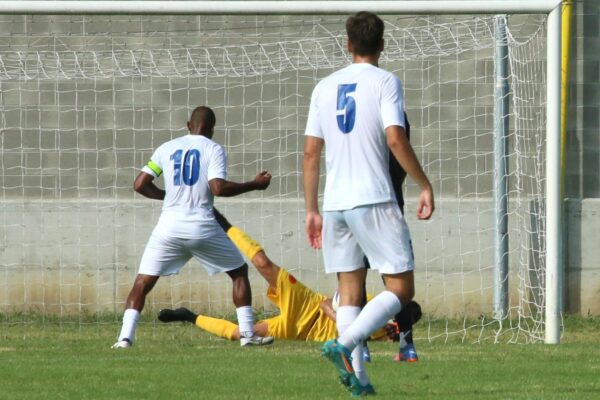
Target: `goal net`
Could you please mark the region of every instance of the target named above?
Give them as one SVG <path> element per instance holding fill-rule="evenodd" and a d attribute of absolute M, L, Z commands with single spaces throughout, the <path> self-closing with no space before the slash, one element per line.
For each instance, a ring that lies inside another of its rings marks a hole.
<path fill-rule="evenodd" d="M 223 144 L 229 156 L 229 179 L 236 181 L 249 180 L 264 168 L 275 176 L 268 190 L 215 202 L 223 214 L 262 243 L 268 255 L 309 287 L 326 294 L 335 291 L 335 277 L 324 275 L 321 254 L 310 249 L 304 236 L 304 212 L 301 174 L 303 135 L 311 93 L 317 81 L 351 61 L 345 49 L 344 16 L 94 16 L 0 15 L 0 250 L 0 325 L 44 324 L 117 325 L 146 242 L 159 215 L 161 203 L 143 198 L 132 191 L 132 181 L 155 149 L 165 141 L 187 134 L 186 121 L 195 105 L 209 105 L 217 114 L 216 141 Z M 509 150 L 508 159 L 509 277 L 509 313 L 500 319 L 492 315 L 494 231 L 493 185 L 495 16 L 385 16 L 386 30 L 381 66 L 396 73 L 404 83 L 412 144 L 435 189 L 437 210 L 431 222 L 416 221 L 416 188 L 409 177 L 405 186 L 407 215 L 416 257 L 416 298 L 426 314 L 416 328 L 415 337 L 442 340 L 531 342 L 543 338 L 544 277 L 545 97 L 546 17 L 537 15 L 508 16 L 506 38 L 509 50 Z M 210 278 L 194 260 L 177 276 L 162 278 L 147 300 L 144 314 L 150 322 L 159 308 L 185 306 L 197 311 L 220 316 L 232 312 L 229 277 L 218 275 Z M 277 312 L 265 298 L 266 283 L 252 270 L 253 303 L 256 308 Z M 382 288 L 379 277 L 371 273 L 368 291 L 377 292 Z"/>

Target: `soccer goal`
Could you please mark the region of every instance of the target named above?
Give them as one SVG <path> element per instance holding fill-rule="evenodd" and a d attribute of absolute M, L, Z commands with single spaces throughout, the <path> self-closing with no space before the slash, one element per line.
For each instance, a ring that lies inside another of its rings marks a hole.
<path fill-rule="evenodd" d="M 132 181 L 158 145 L 187 133 L 186 120 L 195 105 L 209 105 L 217 114 L 216 140 L 224 145 L 229 155 L 229 178 L 238 181 L 251 179 L 261 168 L 272 172 L 274 180 L 269 190 L 215 203 L 225 216 L 259 240 L 274 261 L 290 270 L 309 287 L 326 294 L 335 291 L 335 277 L 324 275 L 320 252 L 311 251 L 304 236 L 301 174 L 303 135 L 312 90 L 318 80 L 351 61 L 345 49 L 345 18 L 366 7 L 386 20 L 385 47 L 380 66 L 397 74 L 404 84 L 412 144 L 435 188 L 437 211 L 428 223 L 415 220 L 416 188 L 408 178 L 406 185 L 406 212 L 416 256 L 416 296 L 426 315 L 417 327 L 416 338 L 445 340 L 558 343 L 560 334 L 561 206 L 560 173 L 560 4 L 558 0 L 500 1 L 56 1 L 0 1 L 0 196 L 0 326 L 57 321 L 64 324 L 117 324 L 146 242 L 160 212 L 161 204 L 133 193 Z M 183 306 L 213 314 L 232 312 L 229 279 L 225 276 L 210 277 L 193 261 L 178 276 L 161 279 L 148 299 L 145 315 L 164 307 Z M 255 307 L 273 310 L 264 296 L 266 286 L 257 273 L 251 275 Z M 371 275 L 368 290 L 381 290 L 379 278 Z"/>

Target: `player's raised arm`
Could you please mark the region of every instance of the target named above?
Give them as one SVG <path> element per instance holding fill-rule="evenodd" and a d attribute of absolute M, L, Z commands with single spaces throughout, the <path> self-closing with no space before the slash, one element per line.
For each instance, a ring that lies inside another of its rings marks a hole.
<path fill-rule="evenodd" d="M 268 171 L 261 171 L 254 179 L 254 180 L 241 183 L 234 182 L 219 178 L 212 179 L 208 182 L 211 192 L 218 197 L 230 197 L 242 194 L 250 191 L 259 190 L 265 190 L 270 184 L 272 176 Z"/>
<path fill-rule="evenodd" d="M 148 198 L 153 199 L 160 200 L 164 200 L 165 194 L 165 190 L 159 188 L 155 185 L 153 181 L 155 177 L 147 172 L 142 171 L 136 178 L 133 185 L 133 189 L 138 193 Z"/>

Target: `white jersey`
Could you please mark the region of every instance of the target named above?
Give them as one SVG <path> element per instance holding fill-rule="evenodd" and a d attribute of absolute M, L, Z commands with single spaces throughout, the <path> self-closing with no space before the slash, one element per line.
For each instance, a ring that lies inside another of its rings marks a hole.
<path fill-rule="evenodd" d="M 143 167 L 143 171 L 156 177 L 163 175 L 166 194 L 164 200 L 161 216 L 154 232 L 158 234 L 173 237 L 189 239 L 205 238 L 214 235 L 215 229 L 220 229 L 214 218 L 213 209 L 213 202 L 214 196 L 210 190 L 208 182 L 213 179 L 218 178 L 225 179 L 227 159 L 224 149 L 218 144 L 204 136 L 189 134 L 165 143 L 157 148 L 147 165 Z"/>
<path fill-rule="evenodd" d="M 396 201 L 389 173 L 389 153 L 384 128 L 395 125 L 405 127 L 403 91 L 400 79 L 391 73 L 367 63 L 354 63 L 330 75 L 317 84 L 312 94 L 308 120 L 305 134 L 324 139 L 325 143 L 327 175 L 324 196 L 323 211 L 349 210 L 358 206 Z"/>

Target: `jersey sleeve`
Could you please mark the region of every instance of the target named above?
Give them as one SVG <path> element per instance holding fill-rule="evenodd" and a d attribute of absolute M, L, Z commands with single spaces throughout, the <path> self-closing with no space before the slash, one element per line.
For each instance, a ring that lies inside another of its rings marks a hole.
<path fill-rule="evenodd" d="M 161 159 L 162 149 L 162 145 L 158 148 L 157 148 L 146 165 L 142 169 L 142 171 L 151 175 L 156 178 L 160 176 L 163 172 L 163 168 Z"/>
<path fill-rule="evenodd" d="M 305 133 L 305 135 L 318 137 L 319 138 L 323 138 L 323 133 L 321 128 L 319 112 L 317 102 L 319 87 L 318 85 L 313 91 L 311 98 L 310 106 L 309 111 Z"/>
<path fill-rule="evenodd" d="M 219 145 L 215 145 L 211 151 L 210 158 L 208 163 L 207 176 L 207 180 L 209 181 L 213 179 L 226 179 L 227 157 L 225 152 L 223 148 Z"/>
<path fill-rule="evenodd" d="M 384 129 L 390 126 L 398 126 L 405 127 L 403 88 L 400 79 L 391 74 L 382 82 L 381 109 L 381 115 Z"/>

